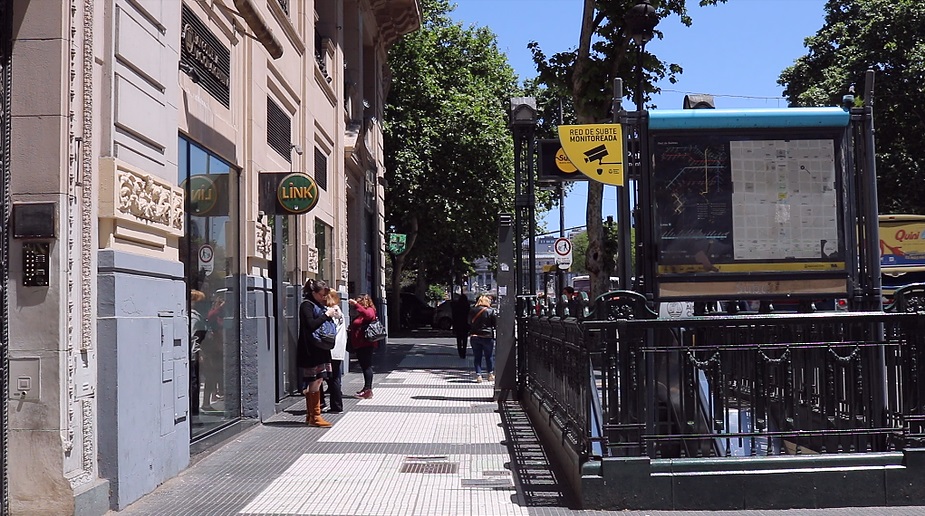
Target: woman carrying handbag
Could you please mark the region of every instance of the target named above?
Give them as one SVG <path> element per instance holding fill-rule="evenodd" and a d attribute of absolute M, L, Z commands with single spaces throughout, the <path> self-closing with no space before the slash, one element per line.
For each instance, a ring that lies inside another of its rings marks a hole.
<path fill-rule="evenodd" d="M 372 366 L 372 358 L 374 350 L 378 347 L 378 341 L 369 341 L 365 335 L 367 325 L 377 320 L 376 311 L 369 294 L 362 294 L 355 299 L 350 299 L 348 304 L 356 310 L 356 314 L 352 320 L 349 329 L 349 337 L 352 349 L 356 355 L 363 373 L 364 381 L 364 388 L 353 397 L 360 399 L 369 399 L 373 397 L 372 388 L 373 373 Z"/>
<path fill-rule="evenodd" d="M 306 423 L 310 426 L 327 428 L 332 425 L 321 416 L 320 391 L 322 382 L 329 377 L 332 371 L 330 347 L 326 348 L 320 342 L 316 332 L 325 322 L 331 321 L 336 312 L 334 309 L 326 306 L 326 297 L 329 291 L 327 284 L 321 280 L 308 279 L 303 288 L 303 300 L 299 309 L 299 333 L 297 353 L 297 362 L 302 378 L 303 395 L 306 399 Z"/>

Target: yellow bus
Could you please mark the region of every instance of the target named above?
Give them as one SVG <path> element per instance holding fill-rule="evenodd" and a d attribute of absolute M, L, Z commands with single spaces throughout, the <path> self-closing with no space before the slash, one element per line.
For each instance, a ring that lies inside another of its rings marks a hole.
<path fill-rule="evenodd" d="M 882 287 L 885 305 L 892 302 L 892 296 L 896 289 L 909 284 L 925 282 L 925 215 L 895 214 L 895 215 L 879 215 L 880 250 Z"/>

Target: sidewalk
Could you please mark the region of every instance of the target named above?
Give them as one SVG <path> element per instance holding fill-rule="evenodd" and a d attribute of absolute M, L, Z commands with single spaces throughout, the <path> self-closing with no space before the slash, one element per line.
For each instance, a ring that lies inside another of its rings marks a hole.
<path fill-rule="evenodd" d="M 116 515 L 242 514 L 445 515 L 457 514 L 510 515 L 528 514 L 526 498 L 548 505 L 565 507 L 538 443 L 518 453 L 525 466 L 531 467 L 528 493 L 515 489 L 510 463 L 512 459 L 502 419 L 513 432 L 512 439 L 534 438 L 528 421 L 516 402 L 501 410 L 493 398 L 493 386 L 490 382 L 474 383 L 471 372 L 471 356 L 466 360 L 458 358 L 453 338 L 390 339 L 387 349 L 376 356 L 374 398 L 367 400 L 346 399 L 344 414 L 324 416 L 334 424 L 329 430 L 304 426 L 304 400 L 210 452 L 178 476 Z M 355 361 L 344 379 L 344 395 L 351 395 L 363 386 Z"/>
<path fill-rule="evenodd" d="M 387 350 L 376 354 L 374 397 L 368 400 L 345 399 L 345 413 L 324 416 L 334 424 L 329 430 L 304 426 L 304 400 L 201 456 L 186 470 L 123 511 L 109 515 L 368 515 L 397 516 L 618 514 L 622 516 L 706 514 L 701 511 L 632 511 L 614 512 L 570 510 L 530 424 L 517 402 L 494 403 L 492 383 L 473 383 L 470 359 L 458 359 L 454 339 L 424 334 L 415 338 L 390 338 Z M 886 515 L 902 516 L 925 513 L 923 507 L 770 511 L 732 511 L 713 514 L 783 514 L 787 516 Z M 344 380 L 344 392 L 349 395 L 363 387 L 355 362 Z"/>

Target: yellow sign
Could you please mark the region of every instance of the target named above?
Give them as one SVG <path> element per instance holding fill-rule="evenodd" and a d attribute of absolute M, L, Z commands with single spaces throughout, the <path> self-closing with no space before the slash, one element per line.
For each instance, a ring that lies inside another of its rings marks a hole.
<path fill-rule="evenodd" d="M 620 186 L 624 186 L 623 145 L 622 125 L 618 124 L 589 124 L 587 125 L 562 125 L 558 127 L 560 144 L 572 165 L 585 175 L 594 180 L 608 184 Z"/>
<path fill-rule="evenodd" d="M 561 172 L 569 174 L 577 172 L 579 170 L 571 162 L 563 149 L 560 147 L 557 152 L 555 158 L 555 162 L 557 167 Z"/>

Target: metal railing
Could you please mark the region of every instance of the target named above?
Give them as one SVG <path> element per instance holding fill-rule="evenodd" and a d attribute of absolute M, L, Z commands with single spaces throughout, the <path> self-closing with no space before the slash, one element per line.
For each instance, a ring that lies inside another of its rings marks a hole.
<path fill-rule="evenodd" d="M 522 386 L 538 397 L 564 432 L 567 445 L 586 459 L 598 456 L 647 456 L 653 458 L 676 458 L 881 452 L 925 445 L 925 378 L 920 378 L 925 359 L 925 316 L 921 313 L 852 312 L 804 314 L 724 315 L 657 320 L 637 293 L 621 292 L 599 301 L 592 319 L 539 315 L 535 299 L 526 295 L 519 299 L 519 344 L 522 348 Z"/>

